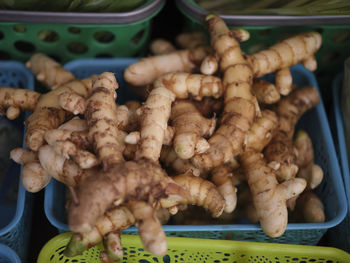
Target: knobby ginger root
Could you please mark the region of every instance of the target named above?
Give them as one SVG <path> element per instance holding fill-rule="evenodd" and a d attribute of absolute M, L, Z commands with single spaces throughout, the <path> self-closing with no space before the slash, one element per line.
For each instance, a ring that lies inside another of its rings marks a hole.
<path fill-rule="evenodd" d="M 264 151 L 265 158 L 275 170 L 279 181 L 287 180 L 294 177 L 298 171 L 298 167 L 296 164 L 296 151 L 293 146 L 292 138 L 294 133 L 295 126 L 300 117 L 307 111 L 318 104 L 320 100 L 317 90 L 311 86 L 296 89 L 290 94 L 279 101 L 275 111 L 279 118 L 279 125 L 278 130 L 272 140 L 267 146 Z"/>
<path fill-rule="evenodd" d="M 260 77 L 266 74 L 275 72 L 280 70 L 297 64 L 306 60 L 310 59 L 314 54 L 320 47 L 322 42 L 322 38 L 320 34 L 316 32 L 307 32 L 285 39 L 265 50 L 260 51 L 254 54 L 248 55 L 247 59 L 253 70 L 255 77 Z"/>
<path fill-rule="evenodd" d="M 100 259 L 101 261 L 106 263 L 119 261 L 123 257 L 124 253 L 121 242 L 121 238 L 120 233 L 119 231 L 115 231 L 109 233 L 105 235 L 103 239 L 103 243 L 105 248 L 105 251 L 100 252 Z"/>
<path fill-rule="evenodd" d="M 128 202 L 128 207 L 132 213 L 135 218 L 135 224 L 138 229 L 139 234 L 145 250 L 149 251 L 157 256 L 164 256 L 167 251 L 167 243 L 165 234 L 159 221 L 156 215 L 156 210 L 147 203 L 143 201 L 138 201 L 132 200 Z"/>
<path fill-rule="evenodd" d="M 65 255 L 71 257 L 82 254 L 86 250 L 91 247 L 99 243 L 105 235 L 111 232 L 116 231 L 121 231 L 129 227 L 135 223 L 135 219 L 129 209 L 125 206 L 121 205 L 121 206 L 114 207 L 108 210 L 97 220 L 95 225 L 90 231 L 79 233 L 74 233 L 71 238 L 64 252 Z"/>
<path fill-rule="evenodd" d="M 74 75 L 70 72 L 65 69 L 58 63 L 52 59 L 45 55 L 41 53 L 35 53 L 25 65 L 32 71 L 32 73 L 36 76 L 37 80 L 45 84 L 49 89 L 55 89 L 62 85 L 75 79 Z"/>
<path fill-rule="evenodd" d="M 175 128 L 175 134 L 173 144 L 175 151 L 180 158 L 185 159 L 189 159 L 196 153 L 202 153 L 206 151 L 209 147 L 208 142 L 202 137 L 208 137 L 213 133 L 216 126 L 216 119 L 207 119 L 203 117 L 197 109 L 190 101 L 186 100 L 178 100 L 173 103 L 171 111 L 170 119 L 173 127 Z"/>
<path fill-rule="evenodd" d="M 224 209 L 225 205 L 225 200 L 216 187 L 213 183 L 200 177 L 195 176 L 190 173 L 185 173 L 172 177 L 173 180 L 186 189 L 187 189 L 190 194 L 190 198 L 188 200 L 188 204 L 200 206 L 209 211 L 213 217 L 219 217 L 222 213 Z"/>
<path fill-rule="evenodd" d="M 10 151 L 10 158 L 20 164 L 24 166 L 21 172 L 21 181 L 24 188 L 28 191 L 34 193 L 38 192 L 46 186 L 50 181 L 51 177 L 44 169 L 39 162 L 37 152 L 34 152 L 27 149 L 21 148 L 16 148 Z"/>
<path fill-rule="evenodd" d="M 211 179 L 211 180 L 217 187 L 217 189 L 222 196 L 224 197 L 225 201 L 225 205 L 224 212 L 228 213 L 232 213 L 235 209 L 237 204 L 237 188 L 236 188 L 232 179 L 232 168 L 227 165 L 222 165 L 213 169 L 211 173 L 212 174 Z"/>
<path fill-rule="evenodd" d="M 275 85 L 269 82 L 262 79 L 255 79 L 253 85 L 252 84 L 252 89 L 257 99 L 260 103 L 267 104 L 273 104 L 279 101 L 281 96 Z"/>
<path fill-rule="evenodd" d="M 95 224 L 97 219 L 106 211 L 111 204 L 117 200 L 121 202 L 124 200 L 136 199 L 150 202 L 151 204 L 159 202 L 164 208 L 173 206 L 186 201 L 188 196 L 188 192 L 176 183 L 169 177 L 165 173 L 159 166 L 148 161 L 141 160 L 137 162 L 131 161 L 115 164 L 106 172 L 101 171 L 90 177 L 88 177 L 77 187 L 77 195 L 79 200 L 79 204 L 71 204 L 69 208 L 68 220 L 71 231 L 76 232 L 83 232 L 90 231 Z"/>
<path fill-rule="evenodd" d="M 57 128 L 69 118 L 71 114 L 61 108 L 58 102 L 58 98 L 61 93 L 67 92 L 73 92 L 85 97 L 90 94 L 91 88 L 91 84 L 92 78 L 89 78 L 81 80 L 74 80 L 63 85 L 54 90 L 40 96 L 39 100 L 36 106 L 34 111 L 25 122 L 27 129 L 25 141 L 27 146 L 32 150 L 37 151 L 40 146 L 44 144 L 44 135 L 46 131 Z"/>
<path fill-rule="evenodd" d="M 117 106 L 115 102 L 116 96 L 115 90 L 118 88 L 118 84 L 113 73 L 105 72 L 100 75 L 93 81 L 91 94 L 87 101 L 86 105 L 85 118 L 87 122 L 89 130 L 89 137 L 91 138 L 94 150 L 97 156 L 105 171 L 112 165 L 124 161 L 123 154 L 122 156 L 123 146 L 118 139 L 121 132 L 118 128 L 115 120 L 117 119 Z"/>
<path fill-rule="evenodd" d="M 159 55 L 168 54 L 172 52 L 176 51 L 176 49 L 174 45 L 169 41 L 164 39 L 158 38 L 160 39 L 154 39 L 150 44 L 150 48 L 149 46 L 150 52 L 154 55 Z"/>
<path fill-rule="evenodd" d="M 196 167 L 202 167 L 208 170 L 215 166 L 219 166 L 240 153 L 245 137 L 251 126 L 254 118 L 259 109 L 255 96 L 251 92 L 251 87 L 253 80 L 253 73 L 249 64 L 245 59 L 242 53 L 238 42 L 230 33 L 230 31 L 223 20 L 219 17 L 214 15 L 208 15 L 207 22 L 211 39 L 211 44 L 220 59 L 220 70 L 223 75 L 223 86 L 225 91 L 224 100 L 224 109 L 222 114 L 220 126 L 209 140 L 210 147 L 205 153 L 194 156 L 192 161 Z"/>
<path fill-rule="evenodd" d="M 21 111 L 33 111 L 35 108 L 41 95 L 40 93 L 33 91 L 25 89 L 14 88 L 8 87 L 0 87 L 0 114 L 6 114 L 7 118 L 12 120 L 18 117 Z"/>
<path fill-rule="evenodd" d="M 176 173 L 183 173 L 190 172 L 194 175 L 196 176 L 200 176 L 201 172 L 198 168 L 194 167 L 188 159 L 183 159 L 179 158 L 173 147 L 169 146 L 164 146 L 164 144 L 161 150 L 159 161 L 165 166 L 165 167 L 173 169 Z"/>
<path fill-rule="evenodd" d="M 168 73 L 157 79 L 154 83 L 154 88 L 149 95 L 142 108 L 141 126 L 140 135 L 141 133 L 140 147 L 136 154 L 136 159 L 146 158 L 155 162 L 158 161 L 161 149 L 164 139 L 164 135 L 171 112 L 171 105 L 175 98 L 185 99 L 190 95 L 195 99 L 199 100 L 206 96 L 212 96 L 216 98 L 221 96 L 222 92 L 221 80 L 217 77 L 198 74 L 180 73 Z"/>
<path fill-rule="evenodd" d="M 127 67 L 124 73 L 124 78 L 126 82 L 134 86 L 146 86 L 153 83 L 157 78 L 166 73 L 173 72 L 192 72 L 196 71 L 199 67 L 202 61 L 211 51 L 209 47 L 202 46 L 194 49 L 190 49 L 180 50 L 172 52 L 172 53 L 144 58 L 137 62 Z"/>
<path fill-rule="evenodd" d="M 241 154 L 241 161 L 252 195 L 255 208 L 263 231 L 270 237 L 279 237 L 284 233 L 288 220 L 288 215 L 286 203 L 288 199 L 301 193 L 306 188 L 306 182 L 304 179 L 298 178 L 291 179 L 279 185 L 273 170 L 269 167 L 264 159 L 262 154 L 252 151 L 246 151 Z"/>
<path fill-rule="evenodd" d="M 316 194 L 311 191 L 304 191 L 300 196 L 297 201 L 296 208 L 296 210 L 300 210 L 303 217 L 303 222 L 312 223 L 318 223 L 325 222 L 325 213 L 323 204 L 321 200 Z"/>
<path fill-rule="evenodd" d="M 76 186 L 79 184 L 89 176 L 95 173 L 97 171 L 94 169 L 83 169 L 78 166 L 74 161 L 67 159 L 61 155 L 57 154 L 53 148 L 49 145 L 45 145 L 39 148 L 38 154 L 40 163 L 47 173 L 54 178 L 68 186 Z"/>

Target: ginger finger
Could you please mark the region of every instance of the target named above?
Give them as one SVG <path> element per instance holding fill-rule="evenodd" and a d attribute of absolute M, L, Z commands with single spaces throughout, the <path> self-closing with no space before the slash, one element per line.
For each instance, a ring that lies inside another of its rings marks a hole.
<path fill-rule="evenodd" d="M 105 248 L 105 251 L 101 252 L 100 257 L 101 261 L 104 262 L 116 262 L 123 258 L 124 253 L 123 248 L 121 242 L 120 231 L 114 231 L 105 235 L 103 239 L 103 243 Z M 106 261 L 107 259 L 111 261 Z"/>
<path fill-rule="evenodd" d="M 58 63 L 52 59 L 45 55 L 41 53 L 35 53 L 30 59 L 26 64 L 26 65 L 32 72 L 36 76 L 39 81 L 45 84 L 48 88 L 53 90 L 62 85 L 75 79 L 74 75 L 70 72 L 66 70 Z"/>
<path fill-rule="evenodd" d="M 257 99 L 260 103 L 267 104 L 273 104 L 279 101 L 281 96 L 275 85 L 262 79 L 255 79 L 253 85 L 252 84 L 252 89 Z"/>
<path fill-rule="evenodd" d="M 181 48 L 185 49 L 189 49 L 204 45 L 206 44 L 207 40 L 205 35 L 203 32 L 197 31 L 199 32 L 185 32 L 180 34 L 176 36 L 175 41 L 177 45 Z"/>
<path fill-rule="evenodd" d="M 83 169 L 79 167 L 76 163 L 56 153 L 53 148 L 49 145 L 43 145 L 39 150 L 38 155 L 40 163 L 47 173 L 54 178 L 68 186 L 76 186 L 82 182 L 86 178 L 97 171 L 93 169 Z"/>
<path fill-rule="evenodd" d="M 192 49 L 188 49 L 175 51 L 168 54 L 161 55 L 144 58 L 137 62 L 127 67 L 124 73 L 124 78 L 126 82 L 134 86 L 146 86 L 152 84 L 157 78 L 166 73 L 173 72 L 192 72 L 196 71 L 204 57 L 211 52 L 210 48 L 203 46 Z"/>
<path fill-rule="evenodd" d="M 38 158 L 37 153 L 27 149 L 21 148 L 16 148 L 10 151 L 10 158 L 17 163 L 23 165 L 27 164 L 26 163 L 38 161 Z"/>
<path fill-rule="evenodd" d="M 150 44 L 150 50 L 153 55 L 159 55 L 168 54 L 172 52 L 176 51 L 176 49 L 173 44 L 169 41 L 164 39 L 154 39 Z"/>
<path fill-rule="evenodd" d="M 225 201 L 225 205 L 224 212 L 228 213 L 232 213 L 235 209 L 237 204 L 237 189 L 234 184 L 232 178 L 231 168 L 227 165 L 221 165 L 221 166 L 214 168 L 211 173 L 212 173 L 211 180 L 217 187 L 217 189 L 222 196 L 224 197 Z"/>
<path fill-rule="evenodd" d="M 69 112 L 71 112 L 75 115 L 82 114 L 84 114 L 86 107 L 85 99 L 81 96 L 75 93 L 67 92 L 62 92 L 58 97 L 58 102 L 61 107 L 65 110 Z"/>
<path fill-rule="evenodd" d="M 40 93 L 33 91 L 25 89 L 14 88 L 6 87 L 0 87 L 0 114 L 6 114 L 7 118 L 12 120 L 19 116 L 20 111 L 33 111 L 35 108 L 41 95 Z"/>
<path fill-rule="evenodd" d="M 247 59 L 253 70 L 255 77 L 260 77 L 269 73 L 272 73 L 277 71 L 297 64 L 303 61 L 313 55 L 320 47 L 322 42 L 322 38 L 320 34 L 316 32 L 307 32 L 285 39 L 265 50 L 260 51 L 254 54 L 248 55 Z"/>
<path fill-rule="evenodd" d="M 91 84 L 92 78 L 89 78 L 81 80 L 74 80 L 63 85 L 54 90 L 40 96 L 39 100 L 34 111 L 25 122 L 27 129 L 25 141 L 27 146 L 32 150 L 37 151 L 44 142 L 44 135 L 46 131 L 57 128 L 69 118 L 71 114 L 60 107 L 58 103 L 58 97 L 61 93 L 69 91 L 74 92 L 84 97 L 88 96 L 91 90 Z"/>
<path fill-rule="evenodd" d="M 253 201 L 263 231 L 270 237 L 276 237 L 280 236 L 284 233 L 288 220 L 288 215 L 286 203 L 287 200 L 301 193 L 306 188 L 306 182 L 304 179 L 298 178 L 291 179 L 279 185 L 273 170 L 268 166 L 262 154 L 252 151 L 246 151 L 241 154 L 241 162 L 253 197 Z"/>
<path fill-rule="evenodd" d="M 311 71 L 315 71 L 317 68 L 317 63 L 316 59 L 314 55 L 311 56 L 302 61 L 303 66 L 307 69 Z"/>
<path fill-rule="evenodd" d="M 297 202 L 297 209 L 301 209 L 303 217 L 306 223 L 318 223 L 325 222 L 325 213 L 323 204 L 319 197 L 311 191 L 307 191 L 303 193 L 302 193 L 298 199 Z"/>
<path fill-rule="evenodd" d="M 108 209 L 113 202 L 134 199 L 147 201 L 152 203 L 162 202 L 162 207 L 171 207 L 187 200 L 188 192 L 180 186 L 169 177 L 165 173 L 159 166 L 148 161 L 141 160 L 137 162 L 131 161 L 115 164 L 106 172 L 101 171 L 92 176 L 86 178 L 77 188 L 77 194 L 80 201 L 78 205 L 71 204 L 69 208 L 68 219 L 70 229 L 74 232 L 83 232 L 90 231 L 95 224 L 97 219 Z"/>
<path fill-rule="evenodd" d="M 219 192 L 214 184 L 209 181 L 193 175 L 189 173 L 185 173 L 172 177 L 173 180 L 183 187 L 189 191 L 190 195 L 190 199 L 188 200 L 188 204 L 196 205 L 201 206 L 207 210 L 209 210 L 213 218 L 214 217 L 219 217 L 222 213 L 224 209 L 225 205 L 225 200 Z"/>
<path fill-rule="evenodd" d="M 165 234 L 153 208 L 145 202 L 141 201 L 133 201 L 128 201 L 128 207 L 132 213 L 135 218 L 135 224 L 138 229 L 139 234 L 145 250 L 149 251 L 157 256 L 164 256 L 167 251 L 167 243 Z"/>
<path fill-rule="evenodd" d="M 38 161 L 32 161 L 34 162 L 29 162 L 24 164 L 21 174 L 21 181 L 24 188 L 28 191 L 32 193 L 34 193 L 38 192 L 44 188 L 45 188 L 48 183 L 49 183 L 51 179 L 51 175 L 44 170 L 44 169 Z"/>
<path fill-rule="evenodd" d="M 95 245 L 99 243 L 105 235 L 111 232 L 116 231 L 121 231 L 129 227 L 134 224 L 135 218 L 127 207 L 123 206 L 118 206 L 110 209 L 102 216 L 97 220 L 95 225 L 89 232 L 75 233 L 73 234 L 64 252 L 65 256 L 71 257 L 82 254 L 82 252 Z"/>
<path fill-rule="evenodd" d="M 183 159 L 189 159 L 196 153 L 200 153 L 204 152 L 208 149 L 209 145 L 203 137 L 207 137 L 211 135 L 214 131 L 216 124 L 216 119 L 207 119 L 202 116 L 194 105 L 190 101 L 186 100 L 177 100 L 173 105 L 171 111 L 170 119 L 175 131 L 173 146 L 178 156 Z M 204 141 L 204 144 L 201 142 Z"/>
<path fill-rule="evenodd" d="M 291 73 L 289 68 L 287 67 L 288 68 L 283 68 L 277 71 L 276 70 L 275 77 L 276 87 L 280 94 L 285 96 L 289 94 L 292 90 L 292 81 L 293 81 Z"/>
<path fill-rule="evenodd" d="M 80 119 L 79 117 L 75 117 L 70 120 L 64 123 L 58 127 L 58 129 L 63 130 L 68 130 L 73 132 L 74 131 L 87 131 L 88 129 L 88 127 L 85 119 Z"/>
<path fill-rule="evenodd" d="M 164 141 L 164 131 L 166 130 L 171 111 L 171 105 L 175 98 L 186 98 L 191 94 L 195 99 L 200 100 L 204 96 L 220 97 L 222 94 L 221 80 L 216 77 L 197 74 L 181 73 L 168 73 L 157 79 L 154 83 L 154 88 L 151 92 L 142 108 L 141 134 L 140 147 L 136 154 L 136 159 L 146 158 L 155 162 L 158 161 L 163 141 Z"/>
<path fill-rule="evenodd" d="M 203 74 L 207 75 L 211 75 L 215 74 L 219 67 L 217 58 L 213 55 L 208 55 L 210 56 L 206 56 L 203 60 L 200 67 L 200 72 Z"/>
<path fill-rule="evenodd" d="M 307 111 L 318 104 L 320 100 L 319 94 L 313 86 L 296 89 L 290 94 L 279 101 L 275 111 L 279 119 L 279 125 L 278 130 L 270 143 L 265 147 L 264 154 L 268 163 L 274 163 L 276 166 L 276 174 L 279 181 L 287 180 L 294 177 L 298 171 L 298 167 L 296 164 L 296 151 L 293 145 L 292 137 L 293 137 L 295 126 L 300 117 Z"/>
<path fill-rule="evenodd" d="M 251 90 L 253 75 L 252 69 L 241 52 L 239 41 L 233 36 L 223 20 L 219 17 L 214 15 L 207 15 L 206 20 L 211 38 L 211 44 L 220 60 L 220 70 L 223 75 L 223 87 L 225 91 L 224 100 L 224 108 L 220 122 L 220 126 L 209 140 L 210 147 L 205 153 L 195 155 L 192 160 L 194 165 L 209 170 L 226 162 L 231 158 L 239 154 L 242 148 L 246 133 L 249 131 L 255 116 L 259 115 L 260 111 L 257 101 Z"/>
<path fill-rule="evenodd" d="M 160 162 L 162 162 L 165 166 L 166 167 L 170 167 L 177 173 L 183 173 L 190 172 L 194 175 L 196 176 L 200 176 L 201 172 L 198 168 L 194 167 L 189 160 L 179 158 L 175 151 L 172 147 L 163 145 L 160 155 Z"/>
<path fill-rule="evenodd" d="M 100 75 L 93 81 L 92 88 L 92 95 L 87 99 L 85 115 L 89 129 L 89 137 L 91 138 L 93 147 L 99 161 L 102 165 L 105 172 L 111 165 L 125 161 L 122 154 L 123 148 L 118 138 L 122 132 L 118 129 L 116 121 L 117 117 L 117 106 L 115 102 L 115 91 L 119 86 L 113 73 L 105 72 Z"/>

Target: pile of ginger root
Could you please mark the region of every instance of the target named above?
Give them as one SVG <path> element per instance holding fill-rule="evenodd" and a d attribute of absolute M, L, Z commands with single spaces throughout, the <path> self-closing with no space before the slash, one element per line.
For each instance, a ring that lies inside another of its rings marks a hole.
<path fill-rule="evenodd" d="M 183 33 L 176 38 L 177 47 L 169 43 L 163 48 L 163 40 L 151 44 L 152 54 L 125 68 L 124 79 L 133 90 L 145 97 L 143 102 L 133 100 L 117 105 L 118 83 L 113 72 L 106 72 L 83 79 L 78 79 L 58 63 L 42 53 L 34 54 L 26 64 L 39 81 L 50 90 L 46 93 L 1 86 L 1 112 L 11 119 L 18 117 L 21 111 L 33 111 L 25 122 L 26 128 L 25 140 L 26 148 L 12 149 L 11 158 L 23 166 L 21 177 L 22 184 L 29 192 L 37 192 L 44 188 L 53 178 L 65 184 L 70 191 L 68 205 L 68 223 L 73 235 L 64 252 L 65 256 L 74 256 L 102 241 L 105 249 L 100 256 L 102 262 L 116 262 L 124 256 L 119 232 L 133 225 L 136 226 L 145 249 L 159 257 L 167 254 L 167 244 L 162 225 L 172 218 L 180 225 L 191 221 L 186 215 L 195 207 L 201 207 L 211 217 L 199 218 L 191 223 L 230 222 L 242 214 L 253 222 L 259 222 L 266 235 L 274 238 L 283 235 L 289 218 L 306 222 L 321 222 L 325 220 L 322 202 L 312 190 L 322 182 L 323 170 L 315 163 L 312 142 L 306 131 L 295 131 L 296 124 L 304 113 L 318 104 L 320 100 L 317 90 L 313 86 L 295 87 L 289 67 L 301 63 L 309 70 L 316 70 L 315 52 L 320 48 L 322 40 L 318 32 L 304 33 L 285 39 L 265 50 L 252 54 L 243 54 L 239 43 L 249 39 L 249 33 L 241 29 L 229 29 L 220 17 L 208 14 L 206 22 L 210 38 L 210 45 L 201 33 Z M 260 77 L 271 73 L 275 73 L 275 83 L 265 81 Z"/>

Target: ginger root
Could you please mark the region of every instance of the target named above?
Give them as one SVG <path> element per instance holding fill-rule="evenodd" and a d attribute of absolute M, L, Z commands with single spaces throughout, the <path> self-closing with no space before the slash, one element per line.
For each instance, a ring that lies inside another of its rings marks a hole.
<path fill-rule="evenodd" d="M 0 87 L 0 114 L 6 114 L 7 118 L 11 120 L 15 119 L 19 116 L 21 111 L 33 111 L 35 108 L 41 95 L 40 93 L 33 91 L 25 89 L 14 88 L 6 87 Z"/>
<path fill-rule="evenodd" d="M 301 178 L 295 178 L 288 180 L 281 184 L 278 184 L 274 170 L 269 167 L 264 159 L 262 154 L 252 151 L 246 151 L 240 155 L 241 161 L 252 195 L 254 205 L 263 231 L 270 237 L 279 237 L 284 233 L 288 220 L 288 214 L 286 202 L 289 199 L 301 193 L 306 188 L 306 181 Z"/>
<path fill-rule="evenodd" d="M 69 82 L 75 79 L 74 75 L 72 73 L 65 69 L 58 63 L 52 59 L 45 55 L 41 53 L 35 53 L 25 65 L 32 71 L 32 73 L 36 76 L 37 80 L 45 84 L 48 88 L 53 90 L 64 84 Z"/>
<path fill-rule="evenodd" d="M 175 151 L 180 158 L 185 159 L 189 159 L 196 153 L 202 153 L 206 151 L 209 147 L 208 142 L 202 137 L 208 137 L 213 133 L 216 126 L 216 118 L 208 119 L 204 118 L 197 109 L 190 101 L 182 100 L 178 100 L 173 103 L 171 111 L 170 119 L 173 127 L 175 128 L 175 134 L 173 144 Z"/>

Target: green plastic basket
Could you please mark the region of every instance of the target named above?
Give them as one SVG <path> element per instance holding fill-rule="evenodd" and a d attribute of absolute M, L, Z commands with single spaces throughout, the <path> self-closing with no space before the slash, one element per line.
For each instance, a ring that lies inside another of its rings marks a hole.
<path fill-rule="evenodd" d="M 124 250 L 124 258 L 119 262 L 136 262 L 141 263 L 162 262 L 166 263 L 175 262 L 213 262 L 217 263 L 221 262 L 240 263 L 249 262 L 270 263 L 274 262 L 283 263 L 304 263 L 308 262 L 321 263 L 350 263 L 350 255 L 339 249 L 329 247 L 296 245 L 289 245 L 239 241 L 215 240 L 172 237 L 167 237 L 168 247 L 168 253 L 163 257 L 156 257 L 144 250 L 139 237 L 132 235 L 122 235 L 122 242 Z M 71 236 L 71 233 L 64 233 L 55 237 L 45 244 L 38 257 L 37 263 L 80 262 L 100 262 L 98 258 L 99 252 L 104 247 L 100 244 L 84 252 L 83 255 L 71 258 L 67 258 L 62 253 Z"/>
<path fill-rule="evenodd" d="M 224 20 L 230 28 L 239 27 L 247 29 L 250 33 L 250 39 L 241 44 L 243 51 L 250 54 L 266 48 L 287 37 L 301 32 L 314 31 L 321 33 L 323 41 L 321 48 L 316 54 L 316 58 L 318 63 L 318 67 L 316 74 L 326 105 L 330 104 L 331 92 L 330 86 L 335 75 L 343 69 L 344 60 L 350 56 L 350 16 L 254 16 L 244 15 L 246 16 L 222 15 L 219 14 Z M 204 18 L 208 11 L 199 7 L 194 0 L 177 0 L 176 3 L 178 8 L 183 15 L 184 19 L 184 31 L 203 31 L 208 32 L 205 28 Z"/>
<path fill-rule="evenodd" d="M 58 61 L 62 63 L 78 58 L 91 57 L 129 57 L 142 55 L 147 49 L 151 31 L 152 19 L 163 7 L 166 2 L 163 0 L 148 0 L 145 5 L 133 11 L 122 13 L 77 13 L 51 12 L 4 10 L 0 10 L 0 59 L 26 61 L 36 52 L 42 52 L 54 58 Z"/>

